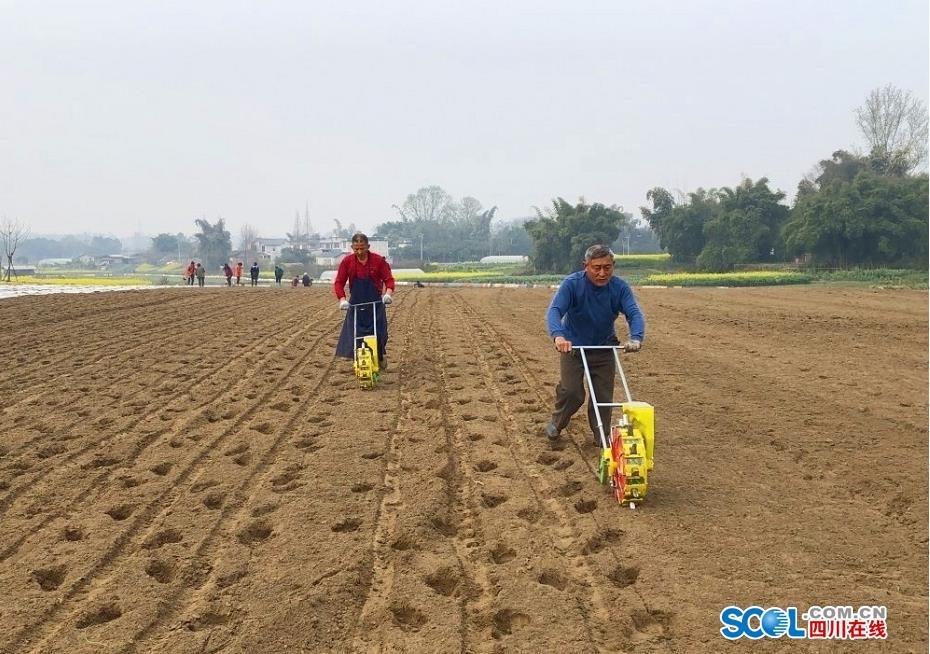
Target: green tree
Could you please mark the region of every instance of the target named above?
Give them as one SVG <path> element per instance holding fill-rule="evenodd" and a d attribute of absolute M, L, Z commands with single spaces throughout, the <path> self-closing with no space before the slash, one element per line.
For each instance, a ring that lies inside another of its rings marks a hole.
<path fill-rule="evenodd" d="M 639 208 L 643 217 L 657 236 L 662 247 L 669 252 L 673 261 L 686 264 L 694 263 L 706 244 L 704 226 L 714 218 L 719 210 L 719 199 L 715 190 L 705 190 L 701 188 L 689 194 L 687 203 L 678 203 L 665 188 L 657 187 L 647 192 L 647 199 L 653 203 L 653 208 L 643 207 Z"/>
<path fill-rule="evenodd" d="M 545 212 L 536 209 L 537 219 L 525 222 L 525 228 L 533 242 L 533 251 L 529 258 L 536 271 L 544 273 L 560 273 L 580 269 L 585 250 L 593 244 L 609 244 L 614 242 L 627 222 L 627 216 L 616 206 L 606 206 L 600 203 L 586 204 L 582 197 L 576 205 L 572 205 L 560 197 L 552 201 L 552 207 Z"/>
<path fill-rule="evenodd" d="M 415 194 L 408 195 L 403 205 L 393 205 L 401 220 L 385 222 L 377 226 L 377 235 L 396 245 L 397 259 L 405 261 L 418 261 L 422 259 L 434 261 L 460 261 L 475 260 L 491 251 L 491 224 L 496 212 L 496 207 L 486 211 L 477 199 L 468 196 L 457 202 L 438 186 L 423 187 Z"/>
<path fill-rule="evenodd" d="M 204 217 L 203 219 L 195 219 L 195 225 L 201 230 L 193 235 L 198 243 L 198 251 L 204 266 L 208 271 L 217 269 L 224 263 L 229 261 L 232 251 L 232 244 L 230 232 L 225 227 L 225 219 L 219 218 L 216 223 L 211 225 Z"/>
<path fill-rule="evenodd" d="M 278 258 L 279 262 L 286 263 L 300 264 L 306 267 L 314 264 L 314 258 L 309 250 L 300 248 L 286 247 L 281 249 Z"/>
<path fill-rule="evenodd" d="M 792 254 L 810 256 L 814 264 L 843 267 L 855 265 L 905 265 L 926 266 L 928 246 L 928 178 L 926 174 L 915 176 L 893 176 L 880 174 L 866 165 L 849 182 L 839 179 L 827 179 L 822 187 L 815 185 L 800 195 L 783 231 L 786 245 Z"/>
<path fill-rule="evenodd" d="M 163 233 L 159 234 L 151 239 L 152 243 L 149 256 L 156 261 L 162 259 L 169 258 L 183 263 L 190 259 L 191 253 L 193 246 L 189 239 L 182 232 L 177 234 Z"/>
<path fill-rule="evenodd" d="M 495 255 L 519 255 L 528 256 L 532 250 L 532 241 L 524 226 L 526 219 L 499 222 L 492 225 L 491 244 L 488 254 Z"/>
<path fill-rule="evenodd" d="M 785 193 L 770 191 L 766 177 L 754 182 L 747 178 L 734 189 L 724 188 L 717 191 L 718 209 L 704 225 L 705 245 L 696 259 L 699 269 L 713 271 L 731 270 L 734 264 L 771 261 L 775 255 L 783 256 L 780 238 L 781 230 L 788 214 L 788 207 L 780 203 L 785 199 Z"/>
<path fill-rule="evenodd" d="M 401 206 L 394 205 L 400 214 L 403 221 L 410 221 L 415 223 L 426 222 L 445 223 L 453 220 L 456 215 L 458 208 L 452 197 L 440 187 L 435 185 L 421 188 L 414 194 L 409 194 Z"/>

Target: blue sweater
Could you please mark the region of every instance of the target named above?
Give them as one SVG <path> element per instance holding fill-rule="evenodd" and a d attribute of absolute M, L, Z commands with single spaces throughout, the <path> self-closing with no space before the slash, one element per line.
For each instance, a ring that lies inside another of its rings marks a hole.
<path fill-rule="evenodd" d="M 551 302 L 546 314 L 547 327 L 551 337 L 562 336 L 574 345 L 611 345 L 617 342 L 614 322 L 621 313 L 626 317 L 631 339 L 643 341 L 645 328 L 645 320 L 636 302 L 631 288 L 627 282 L 616 276 L 612 277 L 607 285 L 599 287 L 592 284 L 583 270 L 568 275 L 562 282 Z"/>

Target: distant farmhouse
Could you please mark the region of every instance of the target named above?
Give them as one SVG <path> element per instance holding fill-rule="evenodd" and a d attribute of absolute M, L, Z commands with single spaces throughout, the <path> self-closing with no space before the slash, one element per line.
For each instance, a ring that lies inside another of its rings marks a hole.
<path fill-rule="evenodd" d="M 342 258 L 351 253 L 351 238 L 314 235 L 303 236 L 298 242 L 283 238 L 256 238 L 256 248 L 261 259 L 266 262 L 272 262 L 280 256 L 282 250 L 286 248 L 308 252 L 314 259 L 317 264 L 324 267 L 337 267 Z M 370 249 L 391 261 L 388 241 L 373 236 L 370 240 Z"/>

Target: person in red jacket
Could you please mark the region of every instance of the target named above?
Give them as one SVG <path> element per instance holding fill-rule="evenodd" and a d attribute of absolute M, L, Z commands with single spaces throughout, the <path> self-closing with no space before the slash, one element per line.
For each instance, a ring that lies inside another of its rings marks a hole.
<path fill-rule="evenodd" d="M 196 268 L 196 263 L 192 260 L 186 269 L 186 285 L 193 285 L 195 276 Z"/>
<path fill-rule="evenodd" d="M 392 302 L 395 282 L 390 265 L 384 257 L 369 250 L 369 238 L 364 233 L 355 233 L 352 238 L 352 254 L 344 257 L 339 265 L 334 282 L 334 292 L 339 302 L 339 308 L 348 312 L 337 344 L 336 355 L 350 359 L 354 357 L 355 345 L 353 335 L 356 331 L 359 336 L 370 335 L 377 331 L 380 369 L 387 370 L 386 345 L 388 336 L 385 306 Z M 348 310 L 354 304 L 372 303 L 376 304 L 360 307 L 352 311 Z M 358 320 L 358 330 L 353 329 L 353 320 Z M 349 298 L 346 297 L 346 283 L 349 289 Z"/>
<path fill-rule="evenodd" d="M 236 284 L 241 286 L 241 278 L 243 271 L 243 264 L 241 261 L 236 264 L 235 270 Z"/>

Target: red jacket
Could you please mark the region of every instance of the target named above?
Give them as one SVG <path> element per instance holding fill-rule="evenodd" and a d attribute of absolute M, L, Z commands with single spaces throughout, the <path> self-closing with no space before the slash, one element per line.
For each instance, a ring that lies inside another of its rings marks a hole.
<path fill-rule="evenodd" d="M 350 288 L 354 280 L 358 278 L 370 278 L 379 294 L 383 295 L 384 289 L 395 290 L 395 281 L 390 266 L 384 257 L 369 250 L 366 262 L 359 262 L 354 253 L 346 256 L 340 262 L 334 282 L 334 293 L 340 301 L 346 297 L 345 286 L 347 281 Z"/>

